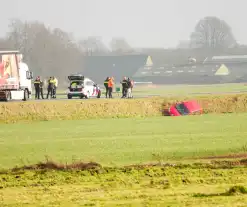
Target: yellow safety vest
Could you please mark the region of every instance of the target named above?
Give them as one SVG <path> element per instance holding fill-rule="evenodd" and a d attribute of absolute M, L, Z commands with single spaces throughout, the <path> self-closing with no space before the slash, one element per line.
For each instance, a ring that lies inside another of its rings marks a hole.
<path fill-rule="evenodd" d="M 54 83 L 57 88 L 58 84 L 58 81 L 55 77 L 54 82 Z"/>

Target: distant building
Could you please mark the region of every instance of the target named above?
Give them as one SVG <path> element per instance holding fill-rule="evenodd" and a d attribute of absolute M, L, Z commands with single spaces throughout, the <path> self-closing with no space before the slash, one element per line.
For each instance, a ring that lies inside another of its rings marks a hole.
<path fill-rule="evenodd" d="M 133 77 L 136 72 L 141 68 L 147 67 L 148 68 L 152 67 L 153 64 L 151 59 L 148 55 L 136 54 L 135 55 L 131 54 L 132 55 L 126 55 L 104 56 L 89 56 L 85 58 L 84 72 L 83 72 L 85 76 L 89 77 L 98 83 L 103 83 L 104 79 L 109 76 L 113 76 L 117 82 L 121 81 L 123 77 L 124 76 Z"/>
<path fill-rule="evenodd" d="M 134 76 L 136 80 L 146 82 L 152 82 L 156 84 L 205 84 L 222 83 L 245 82 L 247 81 L 247 55 L 231 55 L 227 56 L 215 56 L 206 58 L 203 62 L 195 64 L 191 64 L 189 63 L 185 64 L 169 65 L 165 65 L 157 67 L 154 67 L 150 70 L 139 70 Z"/>
<path fill-rule="evenodd" d="M 122 80 L 123 76 L 127 76 L 134 79 L 135 81 L 146 82 L 152 82 L 155 84 L 209 84 L 216 83 L 239 82 L 247 82 L 247 55 L 236 56 L 232 55 L 226 56 L 215 56 L 206 58 L 203 62 L 199 62 L 195 64 L 190 64 L 189 61 L 184 64 L 168 64 L 158 65 L 154 63 L 151 56 L 143 54 L 131 54 L 133 55 L 90 56 L 86 57 L 85 64 L 84 75 L 90 78 L 99 84 L 103 84 L 104 79 L 109 76 L 113 76 L 117 84 Z"/>

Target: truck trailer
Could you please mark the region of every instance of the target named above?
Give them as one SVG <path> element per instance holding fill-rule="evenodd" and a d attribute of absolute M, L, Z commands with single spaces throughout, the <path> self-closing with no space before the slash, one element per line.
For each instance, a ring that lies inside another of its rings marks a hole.
<path fill-rule="evenodd" d="M 31 98 L 32 94 L 32 85 L 33 73 L 29 71 L 28 65 L 22 61 L 23 57 L 23 55 L 18 51 L 0 51 L 0 101 L 21 100 L 26 101 Z"/>

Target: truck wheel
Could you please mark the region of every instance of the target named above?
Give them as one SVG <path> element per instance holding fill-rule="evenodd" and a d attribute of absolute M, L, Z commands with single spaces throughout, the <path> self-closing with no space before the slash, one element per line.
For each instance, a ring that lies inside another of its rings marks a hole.
<path fill-rule="evenodd" d="M 68 95 L 68 97 L 67 95 L 68 99 L 72 99 L 72 96 Z"/>
<path fill-rule="evenodd" d="M 6 99 L 4 100 L 9 101 L 11 100 L 11 92 L 6 92 Z"/>
<path fill-rule="evenodd" d="M 24 93 L 24 97 L 23 101 L 27 101 L 29 97 L 28 92 L 25 88 Z"/>

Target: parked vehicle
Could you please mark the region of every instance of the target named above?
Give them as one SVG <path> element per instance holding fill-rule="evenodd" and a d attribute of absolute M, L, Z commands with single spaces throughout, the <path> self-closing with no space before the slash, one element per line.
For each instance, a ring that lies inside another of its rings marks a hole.
<path fill-rule="evenodd" d="M 80 74 L 70 74 L 72 75 L 68 76 L 69 82 L 68 92 L 67 95 L 68 99 L 72 99 L 74 97 L 85 98 L 87 99 L 93 97 L 100 98 L 101 96 L 101 91 L 100 87 L 91 80 L 92 79 L 86 78 Z"/>
<path fill-rule="evenodd" d="M 181 116 L 197 114 L 202 114 L 203 111 L 200 105 L 195 100 L 191 100 L 189 101 L 185 101 L 178 103 L 177 103 L 173 105 L 167 110 L 165 110 L 165 114 L 171 116 Z"/>
<path fill-rule="evenodd" d="M 31 98 L 32 92 L 32 84 L 31 82 L 33 77 L 33 73 L 29 71 L 28 65 L 22 61 L 23 56 L 22 55 L 19 51 L 0 51 L 0 100 L 2 101 L 17 100 L 21 100 L 26 101 Z"/>

